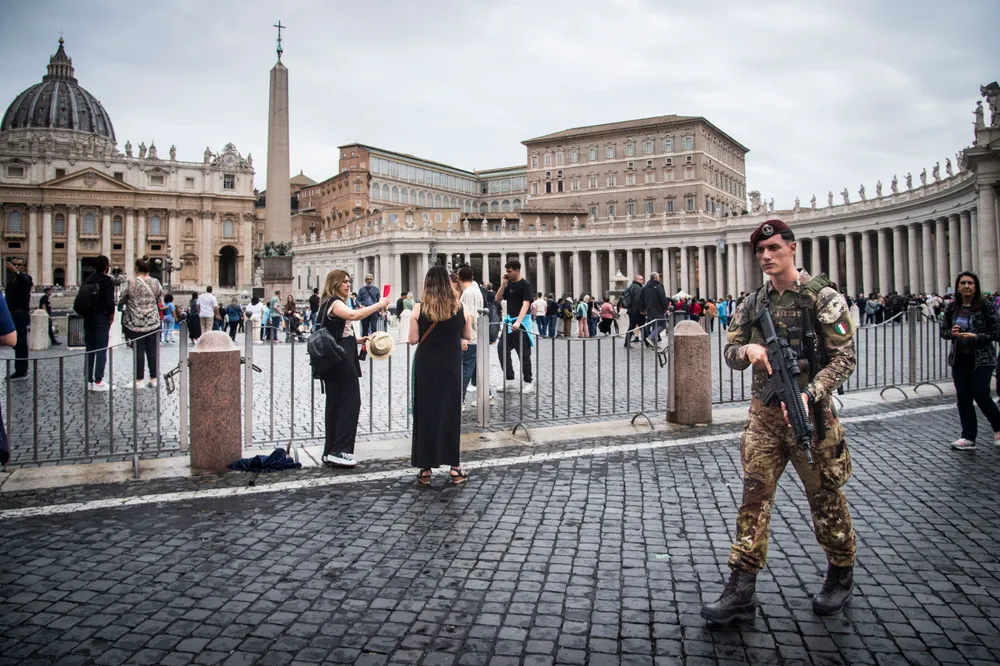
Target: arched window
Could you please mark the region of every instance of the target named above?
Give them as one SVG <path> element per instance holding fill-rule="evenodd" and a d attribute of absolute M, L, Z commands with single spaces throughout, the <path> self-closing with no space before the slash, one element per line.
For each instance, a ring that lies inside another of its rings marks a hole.
<path fill-rule="evenodd" d="M 422 207 L 425 206 L 425 194 L 422 190 L 419 194 L 418 199 L 418 205 Z"/>
<path fill-rule="evenodd" d="M 413 205 L 417 205 L 417 191 L 411 188 L 409 198 L 409 203 Z"/>
<path fill-rule="evenodd" d="M 405 187 L 401 189 L 400 195 L 400 201 L 403 203 L 407 203 L 409 195 L 409 190 Z"/>
<path fill-rule="evenodd" d="M 7 231 L 11 233 L 23 233 L 23 220 L 21 211 L 15 211 L 8 212 L 7 223 Z"/>
<path fill-rule="evenodd" d="M 60 213 L 55 215 L 54 222 L 54 234 L 59 235 L 63 235 L 66 233 L 65 220 L 65 216 Z"/>
<path fill-rule="evenodd" d="M 514 199 L 513 202 L 513 211 L 517 211 L 521 209 L 521 200 L 519 199 Z"/>
<path fill-rule="evenodd" d="M 115 216 L 112 221 L 112 234 L 115 236 L 121 236 L 123 232 L 123 224 L 121 216 Z"/>
<path fill-rule="evenodd" d="M 394 185 L 391 190 L 391 201 L 399 203 L 399 189 Z"/>
<path fill-rule="evenodd" d="M 184 234 L 186 237 L 190 237 L 194 236 L 194 223 L 191 217 L 185 219 L 184 226 Z"/>
<path fill-rule="evenodd" d="M 453 208 L 457 208 L 458 206 L 458 201 L 456 197 L 452 197 L 451 200 L 451 207 Z"/>
<path fill-rule="evenodd" d="M 96 234 L 96 226 L 95 217 L 93 213 L 87 213 L 83 216 L 82 229 L 82 233 L 87 234 Z"/>
<path fill-rule="evenodd" d="M 490 210 L 493 212 L 499 212 L 499 202 L 497 201 L 493 201 L 490 205 Z"/>
<path fill-rule="evenodd" d="M 381 193 L 379 184 L 373 182 L 370 189 L 370 197 L 373 199 L 379 199 Z"/>
<path fill-rule="evenodd" d="M 390 190 L 388 184 L 383 184 L 382 187 L 382 197 L 381 197 L 383 201 L 389 201 L 390 197 Z"/>
<path fill-rule="evenodd" d="M 231 238 L 235 236 L 234 229 L 234 221 L 231 219 L 225 219 L 223 223 L 223 236 L 227 238 Z"/>
<path fill-rule="evenodd" d="M 435 197 L 435 207 L 440 208 L 442 205 L 442 198 L 440 194 L 436 194 Z"/>
<path fill-rule="evenodd" d="M 508 200 L 503 200 L 501 204 L 501 212 L 510 212 L 510 201 Z"/>
<path fill-rule="evenodd" d="M 480 205 L 480 212 L 484 214 L 488 212 L 488 207 L 487 203 L 483 202 Z"/>
<path fill-rule="evenodd" d="M 162 234 L 161 219 L 159 215 L 154 215 L 150 217 L 149 234 L 153 236 L 158 236 Z"/>

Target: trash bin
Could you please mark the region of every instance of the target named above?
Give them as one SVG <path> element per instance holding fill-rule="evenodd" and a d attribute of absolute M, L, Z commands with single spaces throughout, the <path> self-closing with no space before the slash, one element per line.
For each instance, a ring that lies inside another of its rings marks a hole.
<path fill-rule="evenodd" d="M 84 318 L 77 314 L 71 313 L 67 315 L 67 347 L 71 349 L 78 349 L 85 348 L 84 325 Z"/>

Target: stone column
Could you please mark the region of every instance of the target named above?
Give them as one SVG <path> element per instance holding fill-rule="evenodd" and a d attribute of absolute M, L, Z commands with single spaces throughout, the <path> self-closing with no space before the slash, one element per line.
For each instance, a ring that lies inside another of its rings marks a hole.
<path fill-rule="evenodd" d="M 136 257 L 141 257 L 145 255 L 147 250 L 147 224 L 149 217 L 148 210 L 139 210 L 137 218 L 136 251 Z M 134 270 L 133 266 L 129 265 L 125 270 L 131 274 Z M 211 254 L 211 237 L 208 245 Z M 214 261 L 214 257 L 211 257 L 209 266 Z M 210 267 L 210 272 L 213 272 Z"/>
<path fill-rule="evenodd" d="M 878 271 L 879 275 L 878 290 L 883 296 L 887 295 L 891 292 L 890 283 L 891 279 L 890 252 L 889 247 L 890 229 L 886 228 L 881 228 L 878 232 L 877 246 L 878 250 Z"/>
<path fill-rule="evenodd" d="M 971 270 L 972 264 L 972 238 L 971 217 L 969 211 L 962 211 L 960 214 L 960 268 L 959 272 L 966 270 Z"/>
<path fill-rule="evenodd" d="M 936 220 L 935 237 L 935 250 L 936 282 L 934 291 L 939 294 L 944 294 L 950 281 L 949 274 L 947 235 L 948 217 L 941 217 Z"/>
<path fill-rule="evenodd" d="M 998 256 L 997 213 L 993 189 L 995 183 L 979 182 L 978 187 L 978 197 L 977 220 L 979 244 L 977 248 L 980 264 L 979 274 L 982 291 L 996 292 L 1000 286 L 1000 256 Z"/>
<path fill-rule="evenodd" d="M 643 274 L 648 278 L 651 272 L 653 272 L 651 256 L 651 249 L 647 247 L 644 249 L 644 253 Z"/>
<path fill-rule="evenodd" d="M 705 246 L 700 244 L 697 248 L 698 272 L 697 295 L 700 298 L 708 298 L 707 279 L 707 255 Z"/>
<path fill-rule="evenodd" d="M 735 284 L 734 297 L 738 297 L 738 295 L 746 291 L 746 251 L 744 242 L 735 244 L 736 254 L 736 267 L 735 278 L 732 282 Z"/>
<path fill-rule="evenodd" d="M 571 255 L 572 259 L 572 292 L 576 298 L 577 297 L 581 296 L 583 292 L 582 269 L 580 262 L 580 255 L 579 251 L 573 251 Z"/>
<path fill-rule="evenodd" d="M 566 294 L 565 275 L 564 276 L 565 270 L 562 259 L 562 252 L 557 250 L 554 254 L 555 288 L 556 291 L 555 296 L 557 300 Z"/>
<path fill-rule="evenodd" d="M 42 219 L 42 234 L 41 247 L 42 257 L 40 271 L 41 275 L 36 275 L 36 279 L 40 285 L 51 285 L 53 273 L 52 264 L 52 224 L 53 206 L 49 205 L 44 205 Z"/>
<path fill-rule="evenodd" d="M 934 254 L 934 250 L 932 234 L 932 221 L 926 220 L 921 223 L 922 231 L 922 255 L 923 259 L 922 264 L 922 288 L 925 294 L 930 294 L 936 291 L 934 287 L 935 279 Z"/>
<path fill-rule="evenodd" d="M 601 278 L 600 261 L 597 251 L 591 250 L 589 253 L 590 281 L 590 288 L 591 294 L 602 299 L 607 289 L 603 285 Z"/>
<path fill-rule="evenodd" d="M 101 239 L 102 243 L 102 254 L 111 258 L 111 230 L 111 207 L 101 207 L 102 221 Z M 126 268 L 122 268 L 131 275 L 131 267 Z"/>
<path fill-rule="evenodd" d="M 916 294 L 921 291 L 920 270 L 920 266 L 921 258 L 919 252 L 919 225 L 915 223 L 907 225 L 908 240 L 907 244 L 908 250 L 909 280 L 909 289 L 911 294 Z"/>
<path fill-rule="evenodd" d="M 213 221 L 214 214 L 209 211 L 201 211 L 202 223 L 201 236 L 199 246 L 199 265 L 200 281 L 203 286 L 212 284 L 213 280 L 211 241 L 212 241 Z M 140 221 L 145 217 L 140 211 Z"/>
<path fill-rule="evenodd" d="M 547 287 L 546 282 L 547 282 L 545 254 L 540 250 L 536 255 L 536 272 L 537 280 L 536 291 L 541 291 L 545 297 L 549 293 Z"/>
<path fill-rule="evenodd" d="M 845 238 L 846 288 L 846 292 L 852 298 L 856 298 L 858 294 L 857 273 L 855 261 L 854 239 L 852 234 L 845 234 Z"/>
<path fill-rule="evenodd" d="M 627 272 L 626 276 L 630 284 L 636 274 L 637 270 L 635 266 L 635 257 L 634 250 L 630 248 L 626 250 L 626 260 Z"/>
<path fill-rule="evenodd" d="M 837 284 L 841 288 L 845 287 L 841 283 L 841 279 L 839 259 L 839 242 L 837 236 L 830 236 L 828 239 L 828 259 L 829 269 L 828 274 L 831 281 Z"/>
<path fill-rule="evenodd" d="M 661 276 L 667 296 L 672 296 L 676 291 L 674 283 L 675 279 L 675 273 L 672 252 L 669 248 L 662 249 L 663 264 L 661 272 Z"/>
<path fill-rule="evenodd" d="M 948 240 L 949 244 L 948 255 L 949 276 L 945 287 L 952 285 L 959 272 L 961 272 L 961 257 L 960 234 L 959 230 L 960 224 L 960 219 L 958 214 L 951 214 L 948 218 Z"/>
<path fill-rule="evenodd" d="M 737 249 L 735 244 L 731 243 L 727 245 L 726 257 L 727 261 L 727 277 L 723 295 L 730 296 L 728 295 L 738 296 L 737 283 L 736 277 L 737 273 Z"/>
<path fill-rule="evenodd" d="M 711 295 L 714 298 L 725 295 L 724 274 L 724 266 L 726 255 L 719 252 L 717 245 L 714 254 L 714 289 Z"/>
<path fill-rule="evenodd" d="M 893 261 L 894 277 L 893 290 L 900 294 L 904 293 L 904 289 L 906 278 L 906 266 L 907 262 L 904 243 L 905 243 L 905 228 L 897 226 L 893 228 Z"/>
<path fill-rule="evenodd" d="M 416 255 L 417 259 L 416 266 L 417 273 L 412 291 L 415 299 L 419 299 L 421 294 L 425 276 L 428 270 L 429 256 L 429 252 L 420 252 Z M 362 274 L 359 279 L 363 282 L 364 277 Z"/>
<path fill-rule="evenodd" d="M 978 219 L 979 217 L 977 208 L 970 211 L 970 240 L 973 241 L 973 248 L 971 252 L 971 259 L 972 271 L 979 275 L 981 268 L 981 253 L 978 246 L 979 238 L 979 226 Z"/>
<path fill-rule="evenodd" d="M 76 206 L 68 208 L 67 223 L 67 236 L 66 251 L 67 255 L 66 276 L 66 286 L 78 285 L 77 256 L 78 241 L 77 234 L 78 214 L 79 210 Z"/>
<path fill-rule="evenodd" d="M 680 256 L 680 280 L 679 289 L 689 294 L 693 295 L 690 283 L 689 282 L 689 263 L 688 248 L 683 246 L 679 248 Z"/>
<path fill-rule="evenodd" d="M 41 265 L 41 258 L 42 242 L 40 238 L 38 220 L 38 206 L 32 205 L 28 207 L 28 246 L 29 252 L 28 256 L 29 274 L 31 274 L 38 270 Z"/>
<path fill-rule="evenodd" d="M 861 291 L 867 295 L 875 291 L 874 287 L 872 245 L 870 231 L 862 231 L 861 236 L 862 276 L 862 280 Z"/>
<path fill-rule="evenodd" d="M 393 266 L 391 280 L 392 293 L 397 297 L 402 294 L 402 255 L 400 252 L 396 251 L 393 256 Z M 471 264 L 471 254 L 470 256 L 470 266 Z"/>
<path fill-rule="evenodd" d="M 176 210 L 172 210 L 168 212 L 168 256 L 172 259 L 175 266 L 178 264 L 180 254 L 179 239 L 179 224 Z M 253 222 L 252 215 L 244 213 L 244 223 L 238 228 L 238 235 L 245 240 L 252 239 Z M 249 273 L 244 276 L 244 283 L 252 283 L 252 277 Z M 244 242 L 244 256 L 249 255 L 252 251 L 252 241 L 250 245 L 251 250 L 247 252 L 247 246 Z"/>
<path fill-rule="evenodd" d="M 820 250 L 820 239 L 817 237 L 813 237 L 810 242 L 811 255 L 810 260 L 810 269 L 809 271 L 812 276 L 816 276 L 822 273 Z"/>
<path fill-rule="evenodd" d="M 135 256 L 135 210 L 129 207 L 125 212 L 125 232 L 124 259 L 125 265 L 130 275 L 133 271 Z"/>
<path fill-rule="evenodd" d="M 253 262 L 253 234 L 255 214 L 249 212 L 243 214 L 244 222 L 240 232 L 241 236 L 243 273 L 241 277 L 243 285 L 247 286 L 252 288 L 254 267 Z M 179 243 L 179 232 L 174 234 L 178 239 L 178 243 L 173 245 L 170 249 L 171 256 L 174 257 L 174 266 L 179 265 L 180 250 Z"/>

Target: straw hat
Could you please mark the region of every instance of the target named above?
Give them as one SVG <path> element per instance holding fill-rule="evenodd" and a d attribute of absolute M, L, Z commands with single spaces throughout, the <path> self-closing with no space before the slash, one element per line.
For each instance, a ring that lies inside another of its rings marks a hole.
<path fill-rule="evenodd" d="M 376 360 L 383 360 L 391 356 L 394 348 L 394 341 L 391 335 L 385 332 L 375 332 L 370 335 L 366 345 L 367 350 L 370 357 Z"/>

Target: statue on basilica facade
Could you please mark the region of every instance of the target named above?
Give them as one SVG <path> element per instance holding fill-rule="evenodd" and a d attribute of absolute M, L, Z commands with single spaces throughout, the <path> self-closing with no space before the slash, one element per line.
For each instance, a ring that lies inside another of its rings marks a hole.
<path fill-rule="evenodd" d="M 923 168 L 922 171 L 919 176 L 921 182 L 921 186 L 926 186 L 927 182 L 927 173 L 926 168 Z"/>
<path fill-rule="evenodd" d="M 876 186 L 876 198 L 881 198 L 882 196 L 882 185 L 881 180 L 878 180 Z"/>
<path fill-rule="evenodd" d="M 937 162 L 932 169 L 932 175 L 935 182 L 940 181 L 940 162 Z"/>
<path fill-rule="evenodd" d="M 850 203 L 849 198 L 849 192 L 847 188 L 846 187 L 841 191 L 841 195 L 843 199 L 843 203 L 844 205 L 848 205 Z"/>
<path fill-rule="evenodd" d="M 946 175 L 949 177 L 953 176 L 953 171 L 952 164 L 950 158 L 946 158 L 946 166 L 945 164 Z"/>
<path fill-rule="evenodd" d="M 209 164 L 211 161 L 212 155 L 211 151 L 209 147 L 206 147 L 203 158 L 205 164 Z"/>
<path fill-rule="evenodd" d="M 990 128 L 1000 128 L 1000 86 L 997 82 L 993 82 L 980 88 L 981 94 L 987 101 L 991 113 Z"/>
<path fill-rule="evenodd" d="M 253 167 L 253 162 L 252 153 L 248 153 L 246 160 L 247 162 L 247 166 L 251 168 Z"/>
<path fill-rule="evenodd" d="M 898 193 L 898 179 L 895 173 L 891 182 L 891 192 L 894 194 Z"/>
<path fill-rule="evenodd" d="M 793 210 L 797 212 L 800 210 L 800 201 L 799 197 L 796 197 L 794 201 L 794 205 Z"/>
<path fill-rule="evenodd" d="M 170 160 L 175 162 L 176 158 L 176 146 L 172 144 L 169 150 Z"/>
<path fill-rule="evenodd" d="M 264 272 L 262 267 L 258 266 L 254 272 L 254 287 L 263 287 Z"/>
<path fill-rule="evenodd" d="M 571 229 L 576 230 L 579 228 L 579 221 L 577 216 L 574 216 L 571 221 Z"/>
<path fill-rule="evenodd" d="M 909 171 L 905 177 L 906 184 L 907 190 L 912 190 L 912 175 Z"/>
<path fill-rule="evenodd" d="M 774 212 L 775 208 L 774 201 L 773 197 L 769 200 L 768 205 L 768 211 L 770 212 Z"/>
<path fill-rule="evenodd" d="M 145 143 L 141 142 L 139 146 L 139 153 L 138 155 L 139 159 L 143 159 L 146 157 L 146 153 L 147 149 Z"/>
<path fill-rule="evenodd" d="M 470 228 L 470 224 L 468 218 L 466 217 L 463 221 L 463 231 L 468 232 L 469 232 Z"/>
<path fill-rule="evenodd" d="M 127 139 L 125 146 L 126 157 L 128 158 L 132 158 L 133 157 L 132 148 L 132 144 Z"/>
<path fill-rule="evenodd" d="M 817 199 L 815 194 L 813 194 L 811 198 L 811 208 L 815 210 L 817 207 Z"/>
<path fill-rule="evenodd" d="M 481 223 L 481 231 L 484 235 L 487 233 L 488 229 L 488 223 L 486 219 L 484 218 Z"/>
<path fill-rule="evenodd" d="M 984 113 L 983 105 L 981 100 L 976 102 L 976 107 L 974 111 L 974 115 L 975 119 L 974 124 L 976 130 L 983 129 L 985 128 Z"/>
<path fill-rule="evenodd" d="M 828 207 L 833 207 L 834 203 L 833 201 L 834 197 L 832 191 L 828 191 Z"/>
<path fill-rule="evenodd" d="M 153 160 L 158 159 L 157 155 L 157 151 L 155 145 L 155 143 L 151 143 L 149 150 L 148 159 Z"/>
<path fill-rule="evenodd" d="M 863 184 L 861 184 L 859 190 L 859 197 L 862 202 L 866 202 L 866 193 L 865 188 Z"/>

